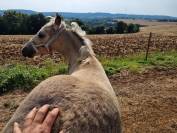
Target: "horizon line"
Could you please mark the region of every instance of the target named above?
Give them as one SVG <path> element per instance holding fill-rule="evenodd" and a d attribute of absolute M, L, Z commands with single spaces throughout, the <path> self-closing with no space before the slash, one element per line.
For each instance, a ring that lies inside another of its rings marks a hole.
<path fill-rule="evenodd" d="M 142 14 L 136 13 L 138 14 L 125 13 L 111 12 L 101 12 L 103 11 L 96 12 L 92 11 L 88 12 L 76 12 L 72 11 L 74 12 L 70 11 L 40 11 L 29 9 L 0 9 L 1 11 L 6 10 L 27 10 L 35 12 L 43 13 L 44 12 L 51 12 L 66 13 L 102 13 L 117 14 L 130 15 L 134 15 L 149 16 L 161 16 L 172 17 L 177 18 L 177 16 L 166 15 L 162 14 L 164 15 L 160 14 L 162 15 L 158 14 L 153 14 L 155 15 L 149 14 Z"/>

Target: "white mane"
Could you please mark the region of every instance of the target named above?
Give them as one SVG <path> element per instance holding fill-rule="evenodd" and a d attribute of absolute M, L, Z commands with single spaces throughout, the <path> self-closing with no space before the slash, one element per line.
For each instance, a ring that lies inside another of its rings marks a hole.
<path fill-rule="evenodd" d="M 83 59 L 87 57 L 88 55 L 92 55 L 95 56 L 95 55 L 92 49 L 92 44 L 93 44 L 90 40 L 85 37 L 86 36 L 86 32 L 83 30 L 81 28 L 77 23 L 78 22 L 74 22 L 68 23 L 64 21 L 62 21 L 60 27 L 56 27 L 59 28 L 61 28 L 62 27 L 66 29 L 67 30 L 69 30 L 76 33 L 83 41 L 83 42 L 85 45 L 86 46 L 82 46 L 80 50 L 81 54 L 81 57 L 83 57 Z M 55 20 L 55 18 L 51 18 L 50 22 L 46 24 L 46 26 L 54 24 Z"/>
<path fill-rule="evenodd" d="M 75 32 L 79 35 L 81 36 L 85 36 L 86 34 L 87 33 L 83 30 L 81 28 L 76 22 L 71 22 L 71 30 Z"/>
<path fill-rule="evenodd" d="M 83 30 L 81 28 L 78 24 L 77 22 L 73 22 L 69 23 L 69 24 L 64 21 L 62 21 L 60 27 L 64 27 L 65 29 L 70 30 L 78 34 L 79 36 L 84 37 L 86 34 L 87 33 Z M 54 24 L 55 20 L 55 18 L 54 17 L 50 17 L 50 21 L 44 26 L 49 26 L 53 24 Z"/>

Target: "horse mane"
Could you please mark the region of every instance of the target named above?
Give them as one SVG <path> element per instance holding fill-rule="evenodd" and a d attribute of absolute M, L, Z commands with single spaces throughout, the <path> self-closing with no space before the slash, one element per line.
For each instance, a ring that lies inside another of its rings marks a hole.
<path fill-rule="evenodd" d="M 67 30 L 69 30 L 76 33 L 80 38 L 81 36 L 81 38 L 86 36 L 86 32 L 83 30 L 82 29 L 78 24 L 77 22 L 67 22 L 69 21 L 65 22 L 63 19 L 60 26 L 61 27 L 63 27 Z M 53 23 L 54 25 L 55 19 L 54 17 L 50 17 L 50 21 L 45 25 L 43 27 L 52 25 Z"/>
<path fill-rule="evenodd" d="M 82 53 L 84 55 L 88 55 L 95 56 L 95 54 L 92 48 L 93 43 L 86 37 L 86 32 L 83 30 L 82 29 L 77 23 L 78 22 L 70 22 L 66 21 L 65 23 L 64 19 L 61 23 L 60 27 L 62 27 L 66 29 L 68 31 L 72 31 L 70 32 L 74 34 L 73 35 L 77 37 L 80 41 L 82 46 L 81 47 L 80 52 L 82 57 Z M 51 18 L 50 21 L 44 26 L 48 26 L 54 24 L 55 20 L 55 18 Z"/>
<path fill-rule="evenodd" d="M 72 22 L 68 24 L 65 23 L 65 21 L 63 21 L 62 24 L 65 25 L 66 29 L 70 31 L 80 40 L 81 44 L 82 45 L 80 50 L 81 56 L 82 58 L 82 54 L 84 56 L 88 55 L 86 56 L 92 55 L 90 56 L 95 56 L 95 54 L 92 48 L 93 43 L 86 37 L 86 32 L 83 30 L 82 29 L 77 23 L 78 22 Z"/>

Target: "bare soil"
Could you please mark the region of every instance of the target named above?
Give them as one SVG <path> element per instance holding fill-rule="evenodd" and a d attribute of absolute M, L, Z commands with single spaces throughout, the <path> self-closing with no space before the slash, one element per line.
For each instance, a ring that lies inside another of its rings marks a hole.
<path fill-rule="evenodd" d="M 150 133 L 148 132 L 155 133 L 177 133 L 177 69 L 165 69 L 167 70 L 159 69 L 154 69 L 152 70 L 148 70 L 142 73 L 130 73 L 127 71 L 123 71 L 110 77 L 109 77 L 117 96 L 120 103 L 121 111 L 122 113 L 123 129 L 125 133 Z M 6 94 L 0 97 L 0 131 L 7 121 L 8 121 L 19 104 L 25 97 L 29 93 L 25 92 L 19 91 L 14 91 Z"/>
<path fill-rule="evenodd" d="M 142 33 L 135 34 L 115 35 L 106 35 L 108 34 L 102 35 L 89 35 L 88 38 L 92 40 L 93 44 L 93 48 L 96 54 L 96 55 L 101 56 L 110 56 L 108 57 L 119 56 L 120 57 L 132 55 L 137 53 L 141 53 L 146 51 L 146 48 L 148 43 L 149 35 L 149 31 L 148 34 L 140 34 Z M 61 54 L 57 53 L 52 56 L 49 56 L 41 57 L 33 59 L 27 59 L 23 57 L 22 58 L 21 50 L 24 45 L 23 44 L 29 40 L 31 36 L 21 35 L 0 35 L 0 65 L 7 64 L 13 61 L 16 62 L 23 62 L 29 64 L 35 64 L 35 65 L 40 63 L 44 60 L 49 57 L 53 59 L 54 61 L 59 62 L 61 58 Z M 157 34 L 153 32 L 153 33 L 150 46 L 150 52 L 158 51 L 165 52 L 163 51 L 177 50 L 177 36 L 169 35 L 165 35 Z M 172 28 L 175 29 L 177 32 L 177 28 Z M 169 28 L 164 28 L 167 29 Z"/>

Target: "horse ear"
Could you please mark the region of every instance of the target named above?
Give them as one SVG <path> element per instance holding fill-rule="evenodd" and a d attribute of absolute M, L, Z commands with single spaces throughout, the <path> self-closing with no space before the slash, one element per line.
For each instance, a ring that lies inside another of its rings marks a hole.
<path fill-rule="evenodd" d="M 62 18 L 61 17 L 58 13 L 56 13 L 55 22 L 56 25 L 60 25 L 61 23 Z"/>

